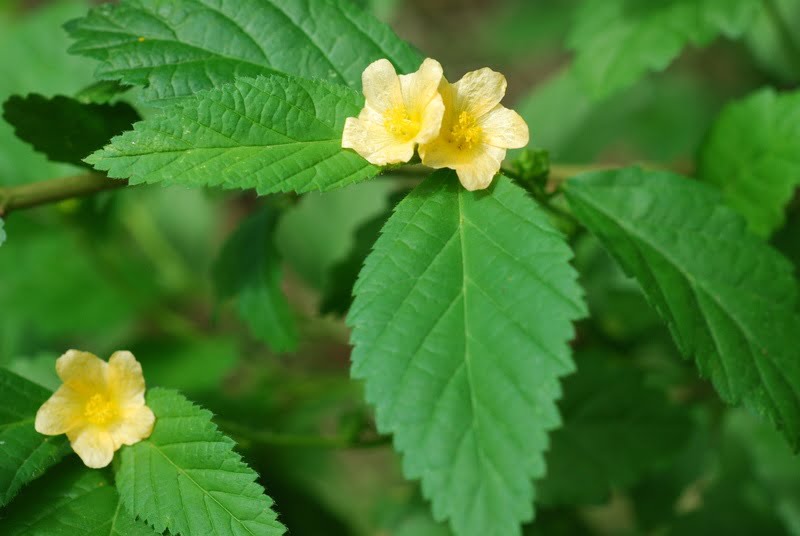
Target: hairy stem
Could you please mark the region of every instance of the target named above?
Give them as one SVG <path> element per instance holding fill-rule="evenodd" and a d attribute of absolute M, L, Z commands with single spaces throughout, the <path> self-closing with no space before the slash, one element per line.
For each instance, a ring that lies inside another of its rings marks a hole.
<path fill-rule="evenodd" d="M 0 216 L 4 216 L 13 211 L 59 202 L 68 199 L 92 195 L 99 192 L 119 188 L 127 185 L 127 181 L 110 179 L 104 175 L 90 172 L 85 174 L 55 179 L 16 186 L 0 188 Z"/>

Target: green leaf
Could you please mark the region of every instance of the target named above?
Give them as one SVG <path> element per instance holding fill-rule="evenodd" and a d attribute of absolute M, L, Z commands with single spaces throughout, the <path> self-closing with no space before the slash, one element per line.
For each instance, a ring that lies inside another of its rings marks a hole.
<path fill-rule="evenodd" d="M 746 230 L 744 220 L 723 204 L 717 193 L 707 186 L 667 172 L 650 172 L 637 168 L 584 174 L 567 182 L 565 192 L 576 216 L 597 236 L 619 261 L 625 270 L 639 281 L 649 301 L 666 321 L 682 353 L 695 359 L 701 375 L 710 378 L 723 400 L 732 404 L 744 404 L 782 429 L 792 446 L 800 445 L 800 362 L 796 359 L 800 330 L 800 319 L 797 314 L 797 286 L 791 265 L 774 250 Z"/>
<path fill-rule="evenodd" d="M 127 92 L 132 87 L 113 80 L 101 80 L 85 87 L 76 93 L 75 97 L 79 102 L 88 103 L 104 104 L 111 101 L 123 93 Z"/>
<path fill-rule="evenodd" d="M 34 91 L 46 94 L 64 93 L 70 94 L 91 81 L 92 63 L 89 59 L 68 55 L 66 49 L 69 44 L 68 36 L 57 27 L 65 21 L 86 11 L 86 1 L 59 1 L 40 5 L 35 9 L 26 8 L 23 15 L 12 18 L 7 22 L 0 18 L 0 103 L 12 95 Z M 22 184 L 75 173 L 75 167 L 52 163 L 14 136 L 12 127 L 0 119 L 0 185 Z"/>
<path fill-rule="evenodd" d="M 758 11 L 758 2 L 751 0 L 665 0 L 645 2 L 638 0 L 587 0 L 579 11 L 568 41 L 569 47 L 576 52 L 575 69 L 587 88 L 595 97 L 602 97 L 629 86 L 649 71 L 662 71 L 678 56 L 688 43 L 704 47 L 720 34 L 730 37 L 740 36 L 748 28 Z"/>
<path fill-rule="evenodd" d="M 63 383 L 57 374 L 55 365 L 58 355 L 46 352 L 42 352 L 31 356 L 17 356 L 6 365 L 6 368 L 13 373 L 52 392 L 56 390 Z"/>
<path fill-rule="evenodd" d="M 776 535 L 787 536 L 794 532 L 786 530 L 788 518 L 783 514 L 790 514 L 781 498 L 790 500 L 791 495 L 776 482 L 762 482 L 758 460 L 753 458 L 747 443 L 760 443 L 759 434 L 766 432 L 765 438 L 788 451 L 785 443 L 774 431 L 751 427 L 746 438 L 737 437 L 738 433 L 745 430 L 734 430 L 731 425 L 739 411 L 732 411 L 717 417 L 716 432 L 709 454 L 713 456 L 711 470 L 702 475 L 697 497 L 702 499 L 688 509 L 678 508 L 673 511 L 672 527 L 662 533 L 669 536 L 704 536 L 711 534 L 742 535 Z M 782 451 L 776 450 L 770 453 L 778 457 L 770 463 L 780 463 Z M 796 469 L 790 468 L 783 476 L 788 483 Z M 791 462 L 796 467 L 796 459 Z"/>
<path fill-rule="evenodd" d="M 129 129 L 139 118 L 138 114 L 128 103 L 105 104 L 85 104 L 69 97 L 57 96 L 50 99 L 36 94 L 32 94 L 25 97 L 14 95 L 3 104 L 4 119 L 15 128 L 16 136 L 33 146 L 35 150 L 45 154 L 49 160 L 81 166 L 86 166 L 82 159 L 105 145 L 113 137 Z"/>
<path fill-rule="evenodd" d="M 612 489 L 626 489 L 648 472 L 663 465 L 679 452 L 688 439 L 691 428 L 688 415 L 669 403 L 662 391 L 644 385 L 645 376 L 628 363 L 617 361 L 611 356 L 599 351 L 576 355 L 577 373 L 564 381 L 564 396 L 559 405 L 565 424 L 551 435 L 551 446 L 546 456 L 548 472 L 546 478 L 537 484 L 541 504 L 577 504 L 598 503 L 607 499 Z"/>
<path fill-rule="evenodd" d="M 419 54 L 399 38 L 385 25 L 347 0 L 177 0 L 165 4 L 157 0 L 126 0 L 117 5 L 106 4 L 92 10 L 87 17 L 71 22 L 65 27 L 76 41 L 69 51 L 101 61 L 96 74 L 99 79 L 118 79 L 127 84 L 147 86 L 145 97 L 151 101 L 189 96 L 201 90 L 220 86 L 237 78 L 280 73 L 319 79 L 360 89 L 362 71 L 370 62 L 387 57 L 402 73 L 416 70 L 421 61 Z"/>
<path fill-rule="evenodd" d="M 779 17 L 787 30 L 800 27 L 800 5 L 794 0 L 771 0 L 767 2 L 759 2 L 761 6 L 759 15 L 753 22 L 745 38 L 745 42 L 750 52 L 758 65 L 783 82 L 788 83 L 800 81 L 800 56 L 795 52 L 800 45 L 796 33 L 790 35 L 783 32 L 776 26 L 775 16 Z"/>
<path fill-rule="evenodd" d="M 156 534 L 150 527 L 138 521 L 124 508 L 114 487 L 113 478 L 109 471 L 87 469 L 75 458 L 50 471 L 47 478 L 40 480 L 24 492 L 4 514 L 2 524 L 4 536 L 152 536 Z"/>
<path fill-rule="evenodd" d="M 341 136 L 346 118 L 358 115 L 363 98 L 353 90 L 323 82 L 270 76 L 253 79 L 238 79 L 232 84 L 202 93 L 191 100 L 165 109 L 163 114 L 135 125 L 135 129 L 116 138 L 105 148 L 85 160 L 114 178 L 130 178 L 131 184 L 148 183 L 179 184 L 187 186 L 217 186 L 225 188 L 255 188 L 261 194 L 289 191 L 327 190 L 367 179 L 377 174 L 379 170 L 355 153 L 341 148 Z"/>
<path fill-rule="evenodd" d="M 699 175 L 702 179 L 713 183 L 721 189 L 729 203 L 746 218 L 752 230 L 762 236 L 769 235 L 784 223 L 784 211 L 800 182 L 800 91 L 778 94 L 773 89 L 765 89 L 727 107 L 720 115 L 700 153 Z"/>
<path fill-rule="evenodd" d="M 353 247 L 346 257 L 332 267 L 324 291 L 320 308 L 321 314 L 335 313 L 343 316 L 349 309 L 353 299 L 353 290 L 364 261 L 371 251 L 373 246 L 380 234 L 381 229 L 392 214 L 395 205 L 401 201 L 408 192 L 404 190 L 392 194 L 389 198 L 386 210 L 363 223 L 355 230 Z"/>
<path fill-rule="evenodd" d="M 2 218 L 0 218 L 0 245 L 2 245 L 5 241 L 7 237 L 6 233 L 4 229 L 4 222 Z"/>
<path fill-rule="evenodd" d="M 255 336 L 267 343 L 274 352 L 293 352 L 298 346 L 298 333 L 293 313 L 282 289 L 282 275 L 281 260 L 273 240 L 274 232 L 279 214 L 276 208 L 266 207 L 244 221 L 225 243 L 214 267 L 213 274 L 219 296 L 223 300 L 233 296 L 237 298 L 239 315 L 248 325 Z"/>
<path fill-rule="evenodd" d="M 457 535 L 520 535 L 519 522 L 532 518 L 533 479 L 545 474 L 543 454 L 548 444 L 547 432 L 561 424 L 555 402 L 560 395 L 559 378 L 574 369 L 568 344 L 574 333 L 572 322 L 586 311 L 570 260 L 573 255 L 542 209 L 506 177 L 501 176 L 489 191 L 471 193 L 461 188 L 454 172 L 447 170 L 433 174 L 401 202 L 383 230 L 360 275 L 348 321 L 353 328 L 353 377 L 366 380 L 366 400 L 375 405 L 379 431 L 394 434 L 394 445 L 404 456 L 404 472 L 408 478 L 421 478 L 424 495 L 432 500 L 435 519 L 449 519 Z"/>
<path fill-rule="evenodd" d="M 162 532 L 168 529 L 172 534 L 229 536 L 246 534 L 271 536 L 284 534 L 285 529 L 276 519 L 272 501 L 255 481 L 257 476 L 233 450 L 234 442 L 219 432 L 211 420 L 211 413 L 194 405 L 176 392 L 162 389 L 150 389 L 147 395 L 147 403 L 156 415 L 156 424 L 150 438 L 122 450 L 120 467 L 117 473 L 117 487 L 127 509 Z"/>
<path fill-rule="evenodd" d="M 742 411 L 731 411 L 726 417 L 725 423 L 726 440 L 739 443 L 752 462 L 754 475 L 771 496 L 771 502 L 778 514 L 783 520 L 792 535 L 800 535 L 800 458 L 790 450 L 778 434 Z"/>
<path fill-rule="evenodd" d="M 7 505 L 23 486 L 42 475 L 44 471 L 56 463 L 69 452 L 69 446 L 64 436 L 45 436 L 35 431 L 34 424 L 36 412 L 52 393 L 45 389 L 5 369 L 0 368 L 0 443 L 3 447 L 0 459 L 0 506 Z"/>

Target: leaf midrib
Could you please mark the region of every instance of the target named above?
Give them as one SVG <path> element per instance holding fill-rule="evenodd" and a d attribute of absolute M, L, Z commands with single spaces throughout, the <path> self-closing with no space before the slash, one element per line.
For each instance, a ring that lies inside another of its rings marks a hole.
<path fill-rule="evenodd" d="M 232 512 L 207 490 L 202 486 L 190 475 L 182 468 L 179 466 L 157 445 L 151 441 L 145 441 L 144 444 L 154 449 L 180 473 L 190 480 L 204 495 L 210 498 L 222 508 L 234 520 L 251 535 L 256 536 L 256 534 L 249 527 L 245 525 L 244 521 L 235 516 Z M 211 521 L 211 517 L 209 514 L 209 521 Z M 207 441 L 211 443 L 215 441 Z"/>
<path fill-rule="evenodd" d="M 623 222 L 615 218 L 614 215 L 606 211 L 599 205 L 593 203 L 585 196 L 578 194 L 581 198 L 583 202 L 592 207 L 598 212 L 617 225 L 630 235 L 638 239 L 643 243 L 649 246 L 665 260 L 669 262 L 685 279 L 691 288 L 696 287 L 713 300 L 720 308 L 741 330 L 751 342 L 755 340 L 751 333 L 742 326 L 738 318 L 732 315 L 726 307 L 724 307 L 715 294 L 708 289 L 704 280 L 692 277 L 689 273 L 685 271 L 679 263 L 656 243 L 651 240 L 645 235 L 640 234 L 634 229 L 628 226 Z M 759 297 L 756 295 L 748 292 L 748 295 Z"/>
<path fill-rule="evenodd" d="M 760 381 L 769 397 L 774 408 L 778 410 L 781 406 L 768 387 L 769 383 L 765 381 L 761 367 L 752 350 L 758 346 L 758 341 L 748 329 L 741 323 L 739 318 L 727 309 L 719 300 L 716 295 L 707 288 L 702 279 L 692 278 L 680 265 L 674 258 L 645 236 L 628 227 L 624 222 L 614 218 L 612 214 L 606 211 L 599 205 L 592 203 L 589 198 L 578 193 L 582 201 L 593 208 L 599 213 L 615 224 L 621 229 L 651 248 L 681 274 L 697 300 L 697 292 L 701 291 L 715 303 L 728 319 L 729 318 L 745 337 L 751 348 L 744 354 L 749 356 L 754 369 L 757 373 Z M 717 341 L 716 335 L 703 314 L 700 314 L 720 362 L 721 366 L 726 367 L 725 359 Z M 787 382 L 796 399 L 800 400 L 797 390 L 792 384 Z M 779 368 L 777 363 L 770 359 L 773 366 Z M 772 355 L 765 351 L 764 356 L 768 358 Z M 730 393 L 735 398 L 742 398 Z M 675 317 L 670 311 L 670 316 Z M 658 278 L 654 278 L 658 283 Z"/>

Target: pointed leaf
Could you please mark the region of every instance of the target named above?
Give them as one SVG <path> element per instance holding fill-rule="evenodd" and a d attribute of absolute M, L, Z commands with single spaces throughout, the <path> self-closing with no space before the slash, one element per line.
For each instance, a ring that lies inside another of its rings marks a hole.
<path fill-rule="evenodd" d="M 669 173 L 631 168 L 604 172 L 589 173 L 568 181 L 565 191 L 575 214 L 607 247 L 627 271 L 639 281 L 648 299 L 666 321 L 682 353 L 695 359 L 701 375 L 710 378 L 723 400 L 733 404 L 744 404 L 779 427 L 793 446 L 800 446 L 800 361 L 796 360 L 800 339 L 800 319 L 797 314 L 797 287 L 791 264 L 770 247 L 748 232 L 743 219 L 724 205 L 716 192 L 703 184 Z"/>
<path fill-rule="evenodd" d="M 386 26 L 348 0 L 173 0 L 166 4 L 157 0 L 125 0 L 118 5 L 105 4 L 92 10 L 87 17 L 68 23 L 67 30 L 76 41 L 69 51 L 101 61 L 96 74 L 99 79 L 118 79 L 127 84 L 146 86 L 145 97 L 151 100 L 174 99 L 227 83 L 238 77 L 282 73 L 308 78 L 315 78 L 359 88 L 363 69 L 376 59 L 387 58 L 402 72 L 414 72 L 421 62 L 419 55 Z"/>
<path fill-rule="evenodd" d="M 211 413 L 194 405 L 176 392 L 158 388 L 148 391 L 147 403 L 157 417 L 155 428 L 150 438 L 122 450 L 120 467 L 117 473 L 117 487 L 126 508 L 161 532 L 168 530 L 177 535 L 213 534 L 217 536 L 280 536 L 286 531 L 276 519 L 272 501 L 255 481 L 257 476 L 233 450 L 234 442 L 219 432 L 211 420 Z"/>
<path fill-rule="evenodd" d="M 274 352 L 288 352 L 297 349 L 298 333 L 293 314 L 282 288 L 282 277 L 281 260 L 273 240 L 274 232 L 279 213 L 277 209 L 268 206 L 244 221 L 224 245 L 214 267 L 214 279 L 220 299 L 236 296 L 240 316 L 249 326 L 253 335 L 267 343 Z"/>
<path fill-rule="evenodd" d="M 747 29 L 758 12 L 759 4 L 753 0 L 664 0 L 649 2 L 638 0 L 587 0 L 581 7 L 569 39 L 569 46 L 576 52 L 575 69 L 590 91 L 597 97 L 605 96 L 631 85 L 647 72 L 664 70 L 680 53 L 687 44 L 706 45 L 721 33 L 729 37 L 739 36 Z"/>
<path fill-rule="evenodd" d="M 5 120 L 14 127 L 16 136 L 33 146 L 35 150 L 44 154 L 52 161 L 73 164 L 79 166 L 86 166 L 82 159 L 101 148 L 115 136 L 131 128 L 131 125 L 139 119 L 138 113 L 128 103 L 104 104 L 83 103 L 69 97 L 59 96 L 48 98 L 34 94 L 26 96 L 13 96 L 4 103 L 3 107 Z"/>
<path fill-rule="evenodd" d="M 2 448 L 0 459 L 0 506 L 7 505 L 22 487 L 40 476 L 71 450 L 64 436 L 46 436 L 38 433 L 34 428 L 34 419 L 39 408 L 53 393 L 5 369 L 0 368 L 0 444 Z"/>
<path fill-rule="evenodd" d="M 113 478 L 109 471 L 87 469 L 76 458 L 65 462 L 47 474 L 47 478 L 42 479 L 24 491 L 5 513 L 2 520 L 3 536 L 153 536 L 157 533 L 145 524 L 137 520 L 124 508 L 114 487 Z"/>
<path fill-rule="evenodd" d="M 561 235 L 552 228 L 547 216 L 525 192 L 502 175 L 488 192 L 464 191 L 452 170 L 434 174 L 402 200 L 383 230 L 360 276 L 347 322 L 353 327 L 353 377 L 366 380 L 366 397 L 375 407 L 380 431 L 394 434 L 395 447 L 403 454 L 406 477 L 421 478 L 424 495 L 432 500 L 434 516 L 439 520 L 448 518 L 457 535 L 520 535 L 520 522 L 531 519 L 534 494 L 532 480 L 545 474 L 543 455 L 548 443 L 547 432 L 561 424 L 555 402 L 560 395 L 559 378 L 573 370 L 568 341 L 574 336 L 572 322 L 586 312 L 570 261 L 572 254 Z"/>
<path fill-rule="evenodd" d="M 0 218 L 0 245 L 2 245 L 5 241 L 7 237 L 6 233 L 4 229 L 4 222 L 2 218 Z"/>
<path fill-rule="evenodd" d="M 728 202 L 746 218 L 751 229 L 760 235 L 768 235 L 783 224 L 785 209 L 800 184 L 800 91 L 778 95 L 771 89 L 765 89 L 729 106 L 722 112 L 700 153 L 700 178 L 715 184 L 723 191 Z"/>
<path fill-rule="evenodd" d="M 147 183 L 179 184 L 189 186 L 217 186 L 225 188 L 255 188 L 261 194 L 294 190 L 298 192 L 332 189 L 372 177 L 380 170 L 355 153 L 341 148 L 341 135 L 346 118 L 358 115 L 363 99 L 356 91 L 322 82 L 271 76 L 254 79 L 238 79 L 235 83 L 202 93 L 182 104 L 166 108 L 160 115 L 136 124 L 134 130 L 113 139 L 111 144 L 85 160 L 114 178 L 129 178 L 132 184 Z"/>

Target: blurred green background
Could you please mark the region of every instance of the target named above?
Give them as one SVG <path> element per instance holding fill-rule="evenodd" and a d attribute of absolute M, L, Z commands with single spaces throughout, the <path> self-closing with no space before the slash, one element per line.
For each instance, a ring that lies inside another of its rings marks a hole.
<path fill-rule="evenodd" d="M 281 214 L 274 241 L 285 262 L 284 286 L 303 340 L 297 352 L 276 355 L 248 331 L 229 304 L 217 304 L 209 272 L 222 245 L 241 219 L 260 204 L 252 195 L 175 188 L 137 187 L 11 215 L 5 223 L 9 241 L 0 248 L 0 364 L 47 386 L 54 386 L 53 359 L 68 348 L 86 349 L 104 357 L 119 349 L 130 349 L 141 359 L 149 384 L 175 387 L 220 415 L 276 502 L 283 521 L 296 535 L 446 535 L 449 531 L 431 518 L 415 484 L 403 481 L 397 456 L 386 446 L 356 449 L 318 448 L 302 439 L 371 432 L 371 414 L 361 401 L 360 386 L 348 380 L 348 333 L 341 316 L 317 314 L 323 294 L 338 283 L 331 270 L 354 250 L 356 258 L 389 206 L 391 194 L 406 187 L 402 180 L 372 182 L 323 195 L 308 194 Z M 665 396 L 682 409 L 681 417 L 669 420 L 674 431 L 653 430 L 654 438 L 666 433 L 671 447 L 633 478 L 614 478 L 611 496 L 604 488 L 583 498 L 558 488 L 564 479 L 588 488 L 599 475 L 578 471 L 569 460 L 550 459 L 557 472 L 543 484 L 537 523 L 527 528 L 530 534 L 800 534 L 800 466 L 776 435 L 740 411 L 727 410 L 679 353 L 636 287 L 590 237 L 578 234 L 572 240 L 593 317 L 580 325 L 576 351 L 586 370 L 567 382 L 567 395 L 580 392 L 593 355 L 631 370 L 631 387 Z M 468 70 L 488 66 L 505 73 L 510 83 L 506 104 L 522 113 L 530 125 L 533 145 L 550 150 L 552 161 L 566 164 L 643 162 L 692 173 L 695 154 L 717 113 L 727 103 L 766 85 L 795 89 L 800 80 L 767 12 L 762 12 L 744 39 L 736 42 L 719 39 L 703 49 L 689 48 L 665 72 L 648 76 L 634 86 L 603 101 L 588 98 L 573 75 L 565 42 L 579 0 L 360 0 L 429 56 L 439 59 L 452 81 Z M 92 82 L 93 62 L 66 54 L 69 42 L 60 25 L 86 11 L 87 2 L 30 2 L 0 1 L 0 100 L 14 94 L 72 95 Z M 79 173 L 77 169 L 51 163 L 14 137 L 12 127 L 0 121 L 0 186 L 21 184 Z M 800 265 L 800 204 L 796 200 L 787 225 L 774 242 Z M 782 0 L 778 3 L 791 28 L 800 28 L 800 1 Z M 133 91 L 122 96 L 147 114 Z M 289 433 L 301 439 L 290 445 L 274 438 Z"/>

